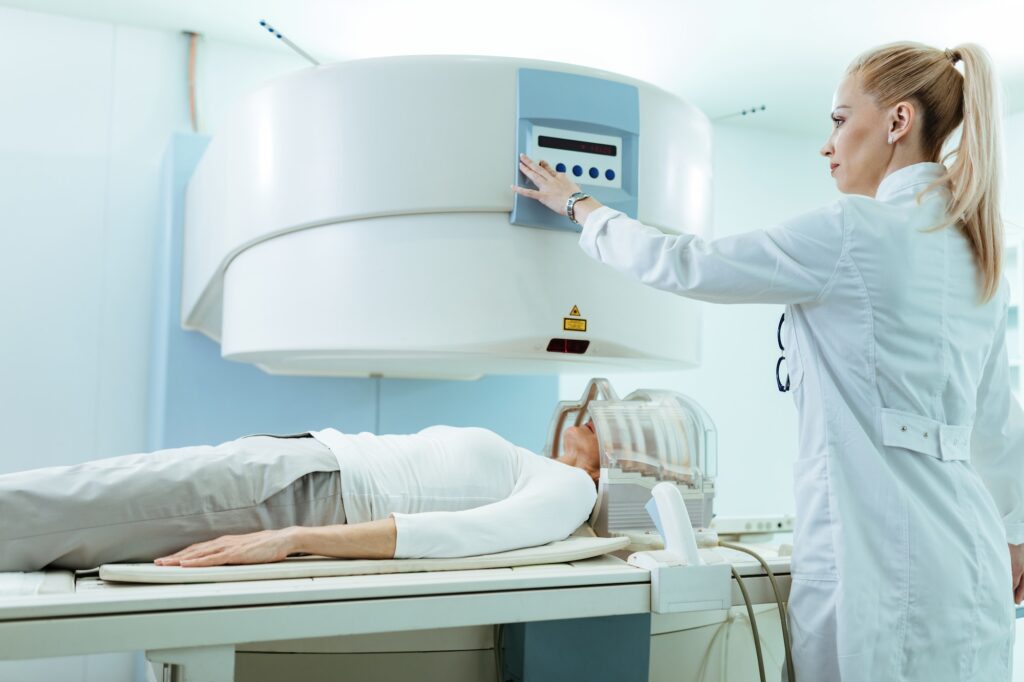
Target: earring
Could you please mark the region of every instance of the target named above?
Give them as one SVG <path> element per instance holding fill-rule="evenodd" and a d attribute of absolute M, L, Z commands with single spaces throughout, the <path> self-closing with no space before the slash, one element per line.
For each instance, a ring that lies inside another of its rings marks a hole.
<path fill-rule="evenodd" d="M 888 136 L 888 144 L 893 144 L 894 140 L 894 138 L 893 133 L 890 132 Z"/>

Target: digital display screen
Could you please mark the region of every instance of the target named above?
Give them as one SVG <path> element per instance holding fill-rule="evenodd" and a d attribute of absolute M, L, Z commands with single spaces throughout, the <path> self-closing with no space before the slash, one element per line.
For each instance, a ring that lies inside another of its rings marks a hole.
<path fill-rule="evenodd" d="M 540 135 L 538 141 L 539 146 L 549 148 L 582 152 L 607 156 L 617 156 L 617 147 L 614 145 Z"/>

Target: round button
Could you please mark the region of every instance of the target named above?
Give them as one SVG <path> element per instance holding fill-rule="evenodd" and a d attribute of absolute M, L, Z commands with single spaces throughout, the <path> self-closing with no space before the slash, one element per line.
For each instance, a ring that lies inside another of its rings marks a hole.
<path fill-rule="evenodd" d="M 555 167 L 557 172 L 562 173 L 566 172 L 566 166 L 565 164 L 560 162 Z"/>
<path fill-rule="evenodd" d="M 574 175 L 578 177 L 582 176 L 583 172 L 583 168 L 579 165 L 575 165 L 572 170 Z"/>
<path fill-rule="evenodd" d="M 591 178 L 595 178 L 596 179 L 599 175 L 599 170 L 595 167 L 591 167 L 589 171 L 589 174 Z"/>
<path fill-rule="evenodd" d="M 605 177 L 610 181 L 614 180 L 616 176 L 615 171 L 611 169 L 607 169 L 605 173 Z"/>

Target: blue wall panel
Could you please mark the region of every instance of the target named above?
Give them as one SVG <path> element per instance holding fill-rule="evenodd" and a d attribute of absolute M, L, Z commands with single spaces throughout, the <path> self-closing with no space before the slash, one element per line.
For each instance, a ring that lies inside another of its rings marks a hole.
<path fill-rule="evenodd" d="M 650 614 L 629 615 L 566 620 L 534 622 L 510 627 L 506 638 L 508 657 L 504 673 L 505 679 L 517 682 L 563 682 L 581 680 L 589 682 L 648 682 L 651 620 Z M 522 659 L 517 657 L 520 648 Z"/>
<path fill-rule="evenodd" d="M 452 426 L 479 426 L 489 429 L 520 446 L 539 453 L 545 441 L 549 421 L 558 400 L 558 379 L 554 377 L 487 376 L 476 381 L 381 380 L 381 433 L 401 433 L 412 432 L 434 424 L 444 424 Z"/>

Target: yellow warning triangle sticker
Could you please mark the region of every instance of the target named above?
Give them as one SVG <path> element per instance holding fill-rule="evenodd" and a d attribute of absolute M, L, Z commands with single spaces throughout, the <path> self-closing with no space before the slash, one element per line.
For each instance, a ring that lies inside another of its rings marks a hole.
<path fill-rule="evenodd" d="M 574 316 L 577 317 L 581 316 L 581 314 L 578 308 L 578 306 L 574 305 L 570 313 L 569 312 L 570 316 Z"/>

